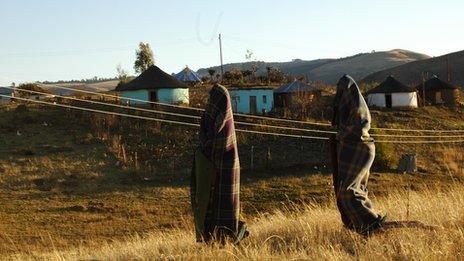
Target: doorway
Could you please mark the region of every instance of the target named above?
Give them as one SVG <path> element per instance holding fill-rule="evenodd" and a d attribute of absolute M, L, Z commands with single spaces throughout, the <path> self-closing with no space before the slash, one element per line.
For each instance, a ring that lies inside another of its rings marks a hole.
<path fill-rule="evenodd" d="M 257 103 L 256 96 L 250 96 L 250 113 L 253 114 L 257 114 Z"/>
<path fill-rule="evenodd" d="M 390 94 L 385 94 L 385 100 L 387 109 L 388 108 L 392 108 L 392 95 Z"/>
<path fill-rule="evenodd" d="M 151 92 L 150 90 L 149 97 L 149 101 L 153 102 L 157 102 L 158 100 L 157 96 L 157 92 L 156 90 L 152 90 Z"/>

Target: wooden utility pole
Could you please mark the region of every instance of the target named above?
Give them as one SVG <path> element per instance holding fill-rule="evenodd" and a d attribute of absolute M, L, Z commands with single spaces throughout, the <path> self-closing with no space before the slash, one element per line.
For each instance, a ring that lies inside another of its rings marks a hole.
<path fill-rule="evenodd" d="M 447 81 L 450 82 L 451 82 L 450 66 L 449 61 L 449 53 L 446 57 L 447 71 Z"/>
<path fill-rule="evenodd" d="M 220 56 L 221 72 L 221 84 L 223 80 L 224 71 L 223 66 L 223 61 L 222 46 L 222 38 L 220 33 L 219 36 L 219 40 Z"/>
<path fill-rule="evenodd" d="M 426 79 L 425 74 L 426 73 L 422 72 L 422 95 L 423 99 L 422 100 L 424 108 L 426 105 L 425 88 L 425 80 L 426 82 L 425 77 Z"/>

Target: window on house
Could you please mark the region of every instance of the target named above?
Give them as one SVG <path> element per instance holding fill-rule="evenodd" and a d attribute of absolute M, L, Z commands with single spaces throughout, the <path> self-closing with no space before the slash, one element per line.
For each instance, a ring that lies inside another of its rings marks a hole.
<path fill-rule="evenodd" d="M 263 100 L 263 104 L 264 102 L 266 105 L 267 101 L 267 96 L 265 95 L 262 96 Z"/>

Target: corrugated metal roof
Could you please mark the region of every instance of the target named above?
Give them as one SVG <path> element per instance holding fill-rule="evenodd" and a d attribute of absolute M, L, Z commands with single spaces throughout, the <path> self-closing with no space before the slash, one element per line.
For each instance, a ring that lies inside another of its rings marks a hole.
<path fill-rule="evenodd" d="M 10 94 L 14 91 L 13 90 L 8 88 L 0 87 L 0 94 L 5 95 L 12 95 Z"/>
<path fill-rule="evenodd" d="M 277 93 L 282 93 L 301 92 L 309 92 L 316 91 L 317 89 L 303 82 L 296 80 L 288 84 L 284 85 L 280 87 L 273 92 Z"/>
<path fill-rule="evenodd" d="M 424 83 L 424 88 L 426 91 L 430 91 L 448 89 L 458 89 L 460 88 L 456 86 L 444 81 L 440 79 L 435 75 L 430 79 L 428 80 Z M 423 85 L 421 84 L 416 87 L 417 89 L 422 90 Z"/>

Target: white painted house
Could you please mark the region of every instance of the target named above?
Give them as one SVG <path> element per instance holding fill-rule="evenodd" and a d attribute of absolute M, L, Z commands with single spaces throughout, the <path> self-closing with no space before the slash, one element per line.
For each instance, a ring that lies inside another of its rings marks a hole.
<path fill-rule="evenodd" d="M 232 107 L 234 112 L 249 114 L 267 114 L 273 109 L 274 101 L 273 88 L 267 87 L 233 87 L 228 89 L 231 97 Z"/>
<path fill-rule="evenodd" d="M 372 107 L 389 108 L 396 108 L 401 107 L 406 108 L 417 108 L 418 106 L 417 90 L 402 83 L 397 80 L 392 76 L 388 76 L 386 80 L 376 87 L 368 91 L 367 94 L 368 105 Z"/>
<path fill-rule="evenodd" d="M 136 104 L 146 104 L 149 102 L 156 102 L 170 104 L 189 104 L 189 91 L 188 86 L 166 73 L 156 66 L 151 66 L 145 71 L 133 80 L 126 84 L 116 87 L 115 91 L 119 92 L 123 103 Z M 138 101 L 130 100 L 130 99 L 135 99 Z M 128 97 L 129 99 L 123 99 Z"/>

